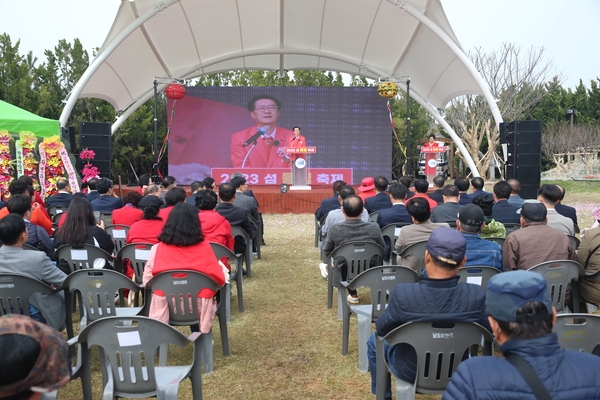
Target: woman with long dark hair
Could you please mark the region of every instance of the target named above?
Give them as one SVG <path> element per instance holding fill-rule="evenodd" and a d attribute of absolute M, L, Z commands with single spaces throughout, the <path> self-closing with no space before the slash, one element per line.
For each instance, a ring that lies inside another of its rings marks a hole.
<path fill-rule="evenodd" d="M 63 225 L 57 229 L 54 235 L 55 240 L 54 244 L 56 249 L 63 245 L 90 244 L 103 249 L 111 255 L 114 250 L 114 243 L 111 237 L 104 229 L 104 224 L 101 220 L 97 226 L 91 203 L 84 197 L 78 196 L 74 196 L 68 209 Z M 57 264 L 61 270 L 66 273 L 70 273 L 69 267 L 63 263 Z M 95 261 L 94 268 L 101 268 L 104 266 L 97 265 Z"/>
<path fill-rule="evenodd" d="M 225 273 L 215 256 L 210 245 L 203 237 L 197 210 L 194 206 L 184 203 L 177 203 L 171 212 L 159 237 L 160 242 L 152 247 L 149 258 L 144 269 L 143 284 L 146 285 L 154 275 L 171 270 L 188 270 L 200 272 L 211 278 L 220 286 L 225 285 Z M 215 298 L 215 292 L 209 289 L 203 289 L 198 294 L 198 307 L 201 333 L 208 333 L 212 326 L 217 306 Z M 169 313 L 166 297 L 153 293 L 149 314 L 149 317 L 168 323 L 169 319 Z"/>
<path fill-rule="evenodd" d="M 156 244 L 159 242 L 158 237 L 162 231 L 165 222 L 159 215 L 159 211 L 163 203 L 159 197 L 151 195 L 148 195 L 143 197 L 139 203 L 139 207 L 143 213 L 142 219 L 132 224 L 127 235 L 126 243 L 145 243 Z"/>

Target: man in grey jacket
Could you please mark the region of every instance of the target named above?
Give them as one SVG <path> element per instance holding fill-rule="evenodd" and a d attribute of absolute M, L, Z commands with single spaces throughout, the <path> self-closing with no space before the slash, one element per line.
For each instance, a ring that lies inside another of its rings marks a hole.
<path fill-rule="evenodd" d="M 23 275 L 40 281 L 55 287 L 62 286 L 63 282 L 67 277 L 42 251 L 23 250 L 22 246 L 28 239 L 27 229 L 23 217 L 16 214 L 9 214 L 0 220 L 0 240 L 3 244 L 0 248 L 0 273 Z M 63 330 L 65 326 L 66 310 L 62 293 L 56 293 L 51 295 L 39 293 L 33 293 L 29 299 L 30 305 L 35 308 L 33 317 L 35 320 L 35 311 L 39 311 L 42 315 L 36 320 L 43 322 L 57 330 Z"/>

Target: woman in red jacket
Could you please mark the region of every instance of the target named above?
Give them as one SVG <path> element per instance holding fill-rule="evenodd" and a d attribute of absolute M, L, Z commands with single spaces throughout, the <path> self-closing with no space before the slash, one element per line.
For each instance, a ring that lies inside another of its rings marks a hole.
<path fill-rule="evenodd" d="M 149 258 L 144 269 L 143 284 L 146 285 L 154 275 L 171 270 L 188 270 L 200 272 L 212 279 L 221 287 L 226 283 L 224 269 L 217 260 L 208 241 L 205 240 L 201 229 L 197 210 L 194 206 L 182 202 L 174 206 L 164 227 L 159 237 L 160 242 L 152 247 Z M 217 308 L 217 304 L 214 297 L 216 293 L 209 289 L 201 289 L 198 294 L 198 307 L 200 326 L 200 332 L 205 333 L 210 332 Z M 169 319 L 169 312 L 166 297 L 156 290 L 152 297 L 149 313 L 149 317 L 168 323 Z M 197 330 L 197 326 L 191 326 L 192 331 Z"/>
<path fill-rule="evenodd" d="M 234 241 L 232 234 L 231 226 L 227 219 L 226 219 L 214 210 L 217 204 L 217 197 L 216 193 L 210 190 L 203 190 L 198 192 L 196 198 L 196 207 L 200 210 L 199 214 L 199 218 L 203 234 L 206 241 L 220 244 L 228 248 L 233 251 Z"/>
<path fill-rule="evenodd" d="M 120 224 L 124 225 L 131 226 L 136 222 L 142 219 L 143 215 L 143 211 L 138 208 L 139 203 L 142 199 L 142 195 L 136 192 L 128 192 L 123 198 L 123 202 L 125 205 L 119 209 L 113 210 L 112 215 L 112 224 Z"/>
<path fill-rule="evenodd" d="M 139 206 L 143 214 L 142 219 L 132 224 L 127 235 L 126 242 L 127 244 L 134 243 L 145 243 L 156 244 L 159 242 L 158 237 L 162 231 L 165 221 L 157 215 L 163 203 L 159 197 L 151 195 L 147 195 L 142 198 L 139 203 Z"/>

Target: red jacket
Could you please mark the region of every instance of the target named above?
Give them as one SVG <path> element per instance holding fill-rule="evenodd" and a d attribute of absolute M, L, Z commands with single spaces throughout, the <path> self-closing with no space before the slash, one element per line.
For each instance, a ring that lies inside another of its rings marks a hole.
<path fill-rule="evenodd" d="M 244 147 L 243 143 L 257 133 L 259 127 L 253 126 L 244 130 L 235 133 L 231 136 L 230 149 L 230 158 L 233 167 L 241 167 L 245 158 L 247 153 L 250 152 L 245 164 L 245 168 L 290 168 L 289 161 L 279 153 L 279 149 L 287 146 L 291 137 L 295 135 L 291 130 L 279 127 L 276 128 L 275 139 L 281 142 L 277 145 L 269 146 L 263 138 L 257 138 L 257 144 L 253 149 L 251 145 Z"/>
<path fill-rule="evenodd" d="M 164 224 L 164 222 L 160 220 L 147 220 L 143 219 L 136 222 L 131 226 L 127 235 L 126 242 L 127 244 L 134 243 L 146 243 L 155 244 L 159 243 L 158 237 L 162 231 Z"/>
<path fill-rule="evenodd" d="M 143 211 L 134 207 L 130 204 L 126 204 L 123 208 L 117 209 L 112 212 L 112 224 L 120 224 L 124 225 L 131 226 L 136 222 L 141 220 L 143 216 Z"/>
<path fill-rule="evenodd" d="M 234 245 L 234 239 L 232 236 L 230 223 L 222 216 L 214 210 L 201 210 L 199 213 L 199 218 L 203 235 L 205 241 L 217 243 L 226 247 L 233 251 Z"/>
<path fill-rule="evenodd" d="M 410 199 L 419 198 L 424 198 L 428 202 L 430 207 L 430 211 L 439 204 L 434 200 L 429 197 L 425 194 L 421 193 L 415 193 L 413 197 Z"/>

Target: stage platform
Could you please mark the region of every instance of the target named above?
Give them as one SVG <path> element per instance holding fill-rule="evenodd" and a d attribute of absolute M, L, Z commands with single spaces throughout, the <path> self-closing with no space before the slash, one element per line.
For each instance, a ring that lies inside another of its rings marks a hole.
<path fill-rule="evenodd" d="M 302 191 L 290 191 L 288 187 L 287 193 L 281 193 L 280 186 L 258 186 L 252 185 L 250 188 L 253 192 L 259 203 L 259 211 L 264 214 L 307 213 L 314 213 L 323 199 L 333 196 L 332 185 L 324 186 L 313 186 L 312 190 Z M 128 192 L 136 189 L 136 187 L 123 187 L 124 194 Z M 190 192 L 190 186 L 182 186 L 189 195 Z M 118 187 L 115 187 L 115 193 L 119 193 Z M 218 192 L 218 188 L 214 189 Z"/>

